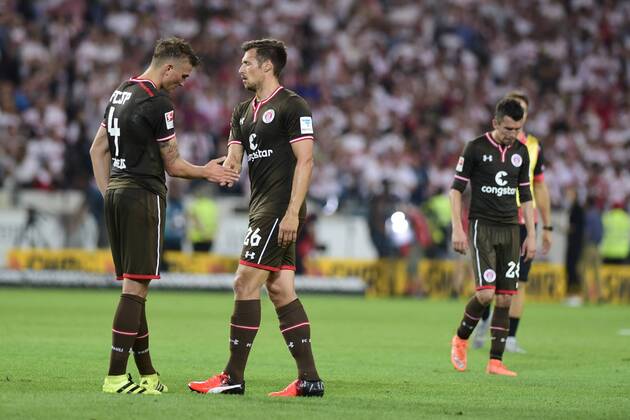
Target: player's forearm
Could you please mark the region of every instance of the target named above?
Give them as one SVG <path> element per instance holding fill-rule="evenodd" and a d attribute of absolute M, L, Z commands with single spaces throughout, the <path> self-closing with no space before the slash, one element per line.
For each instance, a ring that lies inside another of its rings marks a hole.
<path fill-rule="evenodd" d="M 291 195 L 290 201 L 286 213 L 292 215 L 298 215 L 301 207 L 306 197 L 310 183 L 313 166 L 313 161 L 312 157 L 298 159 L 294 173 Z"/>
<path fill-rule="evenodd" d="M 525 222 L 528 237 L 529 235 L 535 235 L 534 214 L 534 210 L 532 201 L 529 201 L 522 203 L 522 206 Z"/>
<path fill-rule="evenodd" d="M 462 200 L 462 194 L 459 190 L 451 189 L 449 195 L 451 206 L 451 214 L 452 226 L 455 231 L 463 231 L 463 227 L 461 218 Z"/>
<path fill-rule="evenodd" d="M 107 137 L 104 130 L 100 128 L 95 137 L 89 152 L 92 164 L 95 179 L 100 192 L 104 196 L 109 182 L 111 155 L 109 151 L 109 146 L 107 141 Z"/>
<path fill-rule="evenodd" d="M 102 195 L 104 196 L 109 182 L 110 170 L 110 165 L 111 157 L 109 152 L 97 157 L 91 154 L 91 158 L 93 167 L 94 175 L 98 188 Z"/>
<path fill-rule="evenodd" d="M 176 159 L 168 164 L 165 169 L 170 176 L 175 177 L 187 179 L 197 179 L 204 178 L 203 167 L 201 166 L 194 165 L 184 159 L 178 156 Z"/>
<path fill-rule="evenodd" d="M 541 216 L 544 226 L 551 226 L 551 219 L 550 198 L 548 189 L 546 183 L 543 181 L 534 183 L 534 195 L 536 200 L 537 206 Z"/>
<path fill-rule="evenodd" d="M 242 145 L 237 143 L 232 143 L 234 144 L 229 145 L 227 158 L 226 160 L 239 163 L 242 162 L 244 151 L 244 149 Z"/>

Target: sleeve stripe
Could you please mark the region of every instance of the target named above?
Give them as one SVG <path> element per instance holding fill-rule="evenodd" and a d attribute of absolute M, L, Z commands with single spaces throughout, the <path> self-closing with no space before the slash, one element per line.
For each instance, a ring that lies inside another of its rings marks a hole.
<path fill-rule="evenodd" d="M 295 143 L 300 141 L 309 140 L 314 141 L 314 137 L 312 136 L 302 136 L 289 141 L 290 144 Z"/>
<path fill-rule="evenodd" d="M 534 181 L 536 182 L 540 182 L 544 181 L 544 173 L 540 173 L 540 174 L 534 176 Z"/>
<path fill-rule="evenodd" d="M 233 144 L 237 144 L 240 145 L 242 144 L 241 141 L 237 140 L 231 140 L 233 141 L 229 141 L 227 144 L 228 147 Z"/>
<path fill-rule="evenodd" d="M 174 132 L 172 135 L 162 138 L 156 139 L 157 142 L 162 142 L 167 141 L 173 139 L 176 135 Z"/>
<path fill-rule="evenodd" d="M 457 175 L 453 176 L 457 179 L 462 180 L 466 182 L 467 182 L 471 181 L 467 178 Z"/>
<path fill-rule="evenodd" d="M 520 183 L 519 186 L 529 186 L 530 184 L 530 182 L 526 182 L 524 183 Z"/>
<path fill-rule="evenodd" d="M 104 121 L 103 120 L 100 124 L 101 127 L 106 128 L 106 125 Z"/>

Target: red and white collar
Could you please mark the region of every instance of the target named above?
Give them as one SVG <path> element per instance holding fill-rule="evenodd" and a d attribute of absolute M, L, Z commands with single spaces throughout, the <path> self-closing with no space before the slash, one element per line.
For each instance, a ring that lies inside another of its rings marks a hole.
<path fill-rule="evenodd" d="M 129 79 L 130 81 L 138 83 L 144 83 L 142 82 L 150 83 L 156 90 L 157 88 L 157 87 L 153 81 L 149 79 L 142 79 L 134 77 L 133 77 Z"/>
<path fill-rule="evenodd" d="M 278 92 L 283 89 L 283 86 L 280 86 L 275 90 L 265 99 L 261 101 L 257 102 L 256 101 L 257 98 L 255 96 L 252 100 L 252 106 L 254 110 L 254 114 L 253 119 L 254 123 L 256 121 L 258 112 L 262 106 L 269 102 L 273 97 L 275 97 Z"/>

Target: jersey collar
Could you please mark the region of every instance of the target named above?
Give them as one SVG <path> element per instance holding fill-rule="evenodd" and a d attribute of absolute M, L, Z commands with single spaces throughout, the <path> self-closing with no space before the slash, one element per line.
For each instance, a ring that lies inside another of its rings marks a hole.
<path fill-rule="evenodd" d="M 260 108 L 270 101 L 274 97 L 285 87 L 281 86 L 280 86 L 270 94 L 267 98 L 261 101 L 257 101 L 257 97 L 255 95 L 252 101 L 252 106 L 254 111 L 253 120 L 255 122 L 256 122 L 258 111 L 259 113 Z"/>

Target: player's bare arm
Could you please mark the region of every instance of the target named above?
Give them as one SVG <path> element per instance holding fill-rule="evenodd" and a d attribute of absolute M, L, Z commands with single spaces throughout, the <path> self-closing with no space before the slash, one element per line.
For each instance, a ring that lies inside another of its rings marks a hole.
<path fill-rule="evenodd" d="M 278 243 L 280 246 L 285 247 L 296 241 L 299 222 L 299 211 L 303 203 L 307 193 L 310 182 L 313 166 L 313 141 L 302 141 L 291 144 L 292 150 L 297 160 L 292 185 L 291 196 L 287 210 L 279 226 Z"/>
<path fill-rule="evenodd" d="M 223 166 L 233 170 L 240 174 L 242 167 L 242 162 L 243 158 L 244 150 L 243 146 L 239 144 L 233 143 L 228 148 L 228 153 L 227 157 L 223 163 Z M 231 183 L 221 183 L 221 186 L 233 187 L 233 182 Z"/>
<path fill-rule="evenodd" d="M 462 193 L 455 189 L 451 189 L 449 194 L 451 205 L 451 215 L 453 231 L 452 234 L 452 242 L 454 250 L 457 252 L 465 255 L 468 248 L 468 243 L 466 235 L 464 231 L 461 218 L 462 198 Z"/>
<path fill-rule="evenodd" d="M 536 251 L 536 239 L 534 219 L 534 209 L 532 200 L 522 203 L 522 205 L 525 221 L 527 232 L 527 236 L 524 242 L 522 252 L 526 260 L 530 260 L 534 258 Z"/>
<path fill-rule="evenodd" d="M 534 194 L 538 209 L 539 209 L 542 221 L 544 227 L 551 226 L 552 224 L 551 218 L 550 199 L 549 191 L 545 181 L 543 180 L 534 183 Z M 542 233 L 542 252 L 546 255 L 549 251 L 552 245 L 552 234 L 551 230 L 545 229 L 543 228 Z"/>
<path fill-rule="evenodd" d="M 110 172 L 110 166 L 111 156 L 105 127 L 100 126 L 94 138 L 90 151 L 90 155 L 92 163 L 95 179 L 100 192 L 104 196 L 106 190 L 109 182 Z"/>
<path fill-rule="evenodd" d="M 220 165 L 224 161 L 225 157 L 212 160 L 203 166 L 193 165 L 181 157 L 179 153 L 177 139 L 174 138 L 166 142 L 160 143 L 160 151 L 164 166 L 166 171 L 170 176 L 189 179 L 205 179 L 211 182 L 218 183 L 235 183 L 239 178 L 239 174 L 232 169 Z"/>

